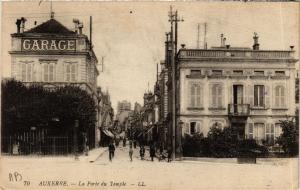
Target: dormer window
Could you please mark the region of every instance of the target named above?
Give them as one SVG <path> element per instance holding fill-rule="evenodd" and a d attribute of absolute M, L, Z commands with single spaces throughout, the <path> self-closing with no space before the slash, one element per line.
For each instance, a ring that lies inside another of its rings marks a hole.
<path fill-rule="evenodd" d="M 254 75 L 257 76 L 264 76 L 264 71 L 254 71 Z"/>

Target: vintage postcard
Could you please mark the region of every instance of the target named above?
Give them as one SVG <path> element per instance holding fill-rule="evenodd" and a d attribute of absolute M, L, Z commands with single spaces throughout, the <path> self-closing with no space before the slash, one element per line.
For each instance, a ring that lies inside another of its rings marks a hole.
<path fill-rule="evenodd" d="M 290 190 L 298 189 L 299 103 L 299 16 L 300 6 L 298 2 L 225 1 L 190 1 L 186 2 L 166 1 L 58 1 L 40 0 L 36 1 L 5 1 L 1 3 L 1 132 L 0 189 L 8 190 L 31 189 L 39 190 L 54 189 L 84 189 L 165 190 L 270 189 Z"/>

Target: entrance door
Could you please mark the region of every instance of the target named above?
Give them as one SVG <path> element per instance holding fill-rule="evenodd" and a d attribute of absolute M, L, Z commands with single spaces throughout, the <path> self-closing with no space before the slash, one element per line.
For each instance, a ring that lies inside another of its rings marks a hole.
<path fill-rule="evenodd" d="M 243 110 L 241 108 L 242 105 L 240 104 L 243 104 L 243 85 L 233 85 L 233 97 L 234 109 L 234 113 L 238 113 Z"/>
<path fill-rule="evenodd" d="M 232 123 L 232 126 L 234 130 L 234 132 L 238 139 L 240 139 L 240 140 L 245 138 L 245 123 Z"/>

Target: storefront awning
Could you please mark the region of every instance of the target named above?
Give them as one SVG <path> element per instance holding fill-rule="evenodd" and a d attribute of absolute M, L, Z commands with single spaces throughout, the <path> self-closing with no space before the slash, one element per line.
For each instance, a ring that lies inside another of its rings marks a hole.
<path fill-rule="evenodd" d="M 102 130 L 104 134 L 105 134 L 110 137 L 114 138 L 114 136 L 110 131 L 103 129 L 105 130 Z"/>

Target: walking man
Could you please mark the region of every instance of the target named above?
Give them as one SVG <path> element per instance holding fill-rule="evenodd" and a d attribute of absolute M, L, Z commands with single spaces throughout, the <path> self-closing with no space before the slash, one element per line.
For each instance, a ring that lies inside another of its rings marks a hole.
<path fill-rule="evenodd" d="M 130 161 L 132 162 L 133 151 L 132 146 L 130 146 L 129 151 Z"/>
<path fill-rule="evenodd" d="M 150 147 L 150 153 L 151 161 L 155 161 L 152 159 L 154 159 L 155 153 L 155 146 L 152 144 Z"/>
<path fill-rule="evenodd" d="M 169 145 L 168 150 L 168 162 L 171 162 L 172 150 L 172 149 Z"/>
<path fill-rule="evenodd" d="M 114 156 L 115 147 L 112 142 L 109 144 L 109 160 L 112 161 L 112 159 Z"/>
<path fill-rule="evenodd" d="M 141 145 L 140 150 L 140 154 L 141 160 L 144 160 L 145 149 L 143 145 Z"/>

